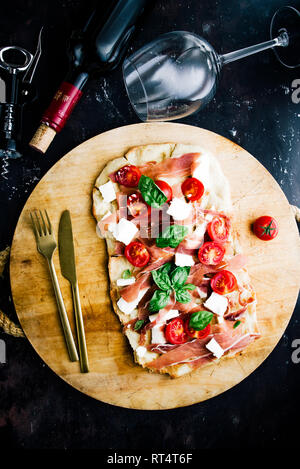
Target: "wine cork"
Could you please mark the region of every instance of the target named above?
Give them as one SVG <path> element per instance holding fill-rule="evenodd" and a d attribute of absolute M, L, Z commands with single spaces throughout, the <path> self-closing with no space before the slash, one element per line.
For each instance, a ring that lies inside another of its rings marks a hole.
<path fill-rule="evenodd" d="M 45 153 L 54 138 L 56 134 L 56 131 L 47 125 L 45 124 L 41 124 L 38 128 L 34 135 L 29 143 L 30 146 L 38 151 L 42 153 Z"/>

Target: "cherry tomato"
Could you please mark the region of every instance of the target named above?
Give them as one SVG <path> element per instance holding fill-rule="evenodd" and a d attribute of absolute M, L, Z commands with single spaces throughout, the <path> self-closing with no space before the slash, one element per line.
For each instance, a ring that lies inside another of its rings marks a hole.
<path fill-rule="evenodd" d="M 166 341 L 172 344 L 181 344 L 185 343 L 188 339 L 188 337 L 185 331 L 184 323 L 183 319 L 179 317 L 175 318 L 166 325 L 165 332 Z"/>
<path fill-rule="evenodd" d="M 116 170 L 115 176 L 116 182 L 117 182 L 122 185 L 128 187 L 134 187 L 138 186 L 138 185 L 141 175 L 139 168 L 133 165 L 125 165 L 117 171 Z"/>
<path fill-rule="evenodd" d="M 197 200 L 201 198 L 204 192 L 204 187 L 201 181 L 193 177 L 189 177 L 191 178 L 188 178 L 182 183 L 181 188 L 183 194 L 186 198 L 187 200 L 192 202 Z"/>
<path fill-rule="evenodd" d="M 235 276 L 230 271 L 226 270 L 222 270 L 215 274 L 214 276 L 211 280 L 210 282 L 212 290 L 217 293 L 221 295 L 223 295 L 232 292 L 237 286 L 237 281 Z"/>
<path fill-rule="evenodd" d="M 226 242 L 229 236 L 229 225 L 225 217 L 221 216 L 215 216 L 212 221 L 208 224 L 207 229 L 209 235 L 212 240 L 221 243 Z"/>
<path fill-rule="evenodd" d="M 199 331 L 192 328 L 189 325 L 190 318 L 188 318 L 185 322 L 185 331 L 188 336 L 192 338 L 203 339 L 207 337 L 210 333 L 211 329 L 211 327 L 209 323 L 204 329 L 200 330 Z"/>
<path fill-rule="evenodd" d="M 165 195 L 167 198 L 166 202 L 168 203 L 172 199 L 173 193 L 172 194 L 172 189 L 169 184 L 162 180 L 158 180 L 154 182 Z"/>
<path fill-rule="evenodd" d="M 201 263 L 207 265 L 216 265 L 220 263 L 223 258 L 225 253 L 225 249 L 224 248 L 221 244 L 214 242 L 205 242 L 199 250 L 198 253 L 198 257 Z"/>
<path fill-rule="evenodd" d="M 143 267 L 148 263 L 150 259 L 150 255 L 149 252 L 145 246 L 140 242 L 134 241 L 127 245 L 124 252 L 125 256 L 130 263 L 136 267 Z"/>
<path fill-rule="evenodd" d="M 143 199 L 140 193 L 139 192 L 135 192 L 128 196 L 127 203 L 128 209 L 131 215 L 134 217 L 145 215 L 146 213 L 150 214 L 151 211 L 151 207 L 146 204 Z"/>
<path fill-rule="evenodd" d="M 253 227 L 253 231 L 256 236 L 260 239 L 266 241 L 273 239 L 277 236 L 278 232 L 278 225 L 276 221 L 273 217 L 269 216 L 263 216 L 261 217 L 260 217 L 254 222 Z"/>

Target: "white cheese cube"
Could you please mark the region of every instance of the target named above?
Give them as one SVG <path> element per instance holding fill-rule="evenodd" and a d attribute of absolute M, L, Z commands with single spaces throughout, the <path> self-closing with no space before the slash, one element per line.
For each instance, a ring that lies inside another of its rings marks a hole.
<path fill-rule="evenodd" d="M 207 222 L 203 222 L 197 226 L 193 234 L 195 237 L 196 235 L 198 240 L 199 239 L 203 238 L 206 231 L 207 226 Z"/>
<path fill-rule="evenodd" d="M 151 330 L 152 332 L 152 336 L 151 340 L 152 344 L 162 344 L 166 343 L 165 335 L 162 329 L 162 326 L 160 325 L 156 325 L 158 326 L 154 326 Z"/>
<path fill-rule="evenodd" d="M 170 310 L 164 315 L 163 320 L 163 321 L 158 324 L 163 324 L 167 321 L 178 316 L 179 316 L 179 314 L 178 310 Z M 160 313 L 156 313 L 149 316 L 150 322 L 151 322 L 155 321 L 159 314 Z"/>
<path fill-rule="evenodd" d="M 228 300 L 225 296 L 217 294 L 218 293 L 213 292 L 208 299 L 204 304 L 205 308 L 206 307 L 215 314 L 223 316 L 227 309 L 228 305 Z"/>
<path fill-rule="evenodd" d="M 200 298 L 205 299 L 203 298 L 207 298 L 207 292 L 204 291 L 198 287 L 195 288 L 197 288 L 197 292 L 198 292 Z"/>
<path fill-rule="evenodd" d="M 192 256 L 190 255 L 180 253 L 176 253 L 175 256 L 175 264 L 178 266 L 184 267 L 185 266 L 193 266 L 195 263 Z"/>
<path fill-rule="evenodd" d="M 188 203 L 186 203 L 184 199 L 180 199 L 175 197 L 171 200 L 169 209 L 167 211 L 168 214 L 173 217 L 174 220 L 183 220 L 187 218 L 190 214 L 192 209 L 192 205 Z"/>
<path fill-rule="evenodd" d="M 218 314 L 217 319 L 218 323 L 220 324 L 224 323 L 224 317 L 219 315 Z"/>
<path fill-rule="evenodd" d="M 146 347 L 142 346 L 138 346 L 135 351 L 138 357 L 140 358 L 144 357 L 147 351 Z"/>
<path fill-rule="evenodd" d="M 220 358 L 224 353 L 224 351 L 222 348 L 214 338 L 213 338 L 206 344 L 206 348 L 213 353 L 213 354 L 216 358 Z"/>
<path fill-rule="evenodd" d="M 109 230 L 113 232 L 114 237 L 119 241 L 125 243 L 123 244 L 128 245 L 132 240 L 138 232 L 138 229 L 135 224 L 128 220 L 124 218 L 121 218 L 117 225 L 114 227 L 113 231 L 111 230 L 109 225 Z"/>
<path fill-rule="evenodd" d="M 135 278 L 133 277 L 129 277 L 131 278 L 123 279 L 124 278 L 117 279 L 117 286 L 125 286 L 130 285 L 134 283 L 135 283 Z"/>
<path fill-rule="evenodd" d="M 123 312 L 123 313 L 128 315 L 132 313 L 137 306 L 139 302 L 144 295 L 148 289 L 149 288 L 147 288 L 140 291 L 137 298 L 134 301 L 130 302 L 126 302 L 121 296 L 117 303 L 118 308 Z"/>
<path fill-rule="evenodd" d="M 112 181 L 108 181 L 106 184 L 99 186 L 99 189 L 103 197 L 104 201 L 109 203 L 110 202 L 116 199 L 116 195 L 114 187 Z"/>

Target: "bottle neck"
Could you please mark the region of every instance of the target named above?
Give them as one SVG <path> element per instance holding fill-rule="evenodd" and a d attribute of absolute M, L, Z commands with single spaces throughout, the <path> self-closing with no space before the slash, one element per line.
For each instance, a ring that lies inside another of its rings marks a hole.
<path fill-rule="evenodd" d="M 45 124 L 53 129 L 57 132 L 61 131 L 77 103 L 82 95 L 82 90 L 90 75 L 86 72 L 82 72 L 75 70 L 68 73 L 66 77 L 55 94 L 49 106 L 44 113 L 41 120 L 41 124 Z"/>

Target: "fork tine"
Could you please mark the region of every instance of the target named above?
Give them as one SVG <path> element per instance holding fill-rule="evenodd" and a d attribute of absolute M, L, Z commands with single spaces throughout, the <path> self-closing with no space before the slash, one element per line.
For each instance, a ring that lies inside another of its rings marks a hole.
<path fill-rule="evenodd" d="M 45 220 L 41 211 L 42 210 L 39 210 L 40 216 L 42 223 L 43 229 L 45 236 L 48 232 L 48 230 L 46 225 Z"/>
<path fill-rule="evenodd" d="M 39 235 L 36 224 L 33 217 L 32 212 L 30 212 L 30 215 L 31 219 L 34 232 L 34 233 L 36 237 L 36 239 Z"/>
<path fill-rule="evenodd" d="M 49 232 L 51 235 L 52 231 L 52 227 L 48 214 L 46 208 L 45 211 L 44 209 L 47 220 L 49 228 Z"/>
<path fill-rule="evenodd" d="M 36 220 L 38 233 L 39 233 L 39 236 L 42 236 L 43 233 L 39 218 L 38 217 L 36 209 L 34 212 Z"/>

